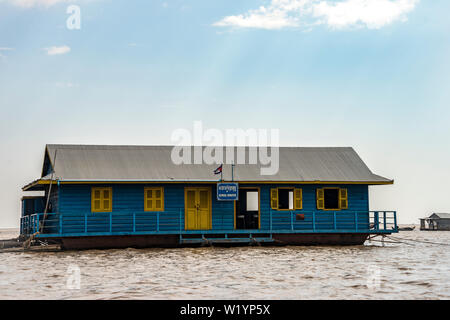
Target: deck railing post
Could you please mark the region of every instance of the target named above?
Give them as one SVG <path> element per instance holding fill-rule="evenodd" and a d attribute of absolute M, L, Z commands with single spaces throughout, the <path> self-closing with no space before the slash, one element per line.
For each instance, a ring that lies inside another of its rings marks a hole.
<path fill-rule="evenodd" d="M 157 230 L 159 233 L 160 229 L 159 223 L 160 217 L 159 212 L 157 212 L 157 223 L 156 224 Z"/>
<path fill-rule="evenodd" d="M 354 212 L 355 216 L 355 230 L 358 231 L 358 212 L 356 211 Z"/>
<path fill-rule="evenodd" d="M 182 225 L 181 221 L 182 219 L 182 208 L 180 208 L 179 211 L 179 225 L 180 235 L 181 237 Z"/>
<path fill-rule="evenodd" d="M 316 221 L 315 216 L 315 211 L 313 211 L 312 214 L 312 226 L 314 231 L 316 230 L 316 226 L 315 223 L 316 225 L 315 219 Z"/>
<path fill-rule="evenodd" d="M 36 219 L 35 228 L 35 232 L 39 231 L 39 214 L 36 214 Z M 44 230 L 43 231 L 44 233 Z"/>
<path fill-rule="evenodd" d="M 386 215 L 386 211 L 384 211 L 383 214 L 383 220 L 384 226 L 384 230 L 387 230 L 387 226 Z"/>
<path fill-rule="evenodd" d="M 62 235 L 63 231 L 63 216 L 60 212 L 58 216 L 59 218 L 59 234 Z"/>
<path fill-rule="evenodd" d="M 379 230 L 379 214 L 376 210 L 374 213 L 374 228 L 377 230 Z"/>
<path fill-rule="evenodd" d="M 109 232 L 112 233 L 112 212 L 110 212 L 109 215 Z"/>
<path fill-rule="evenodd" d="M 336 216 L 336 212 L 334 210 L 333 212 L 333 222 L 334 230 L 338 229 L 337 228 Z"/>
<path fill-rule="evenodd" d="M 293 213 L 294 212 L 290 211 L 290 215 L 291 225 L 291 230 L 294 230 L 294 226 Z"/>
<path fill-rule="evenodd" d="M 89 214 L 85 213 L 84 218 L 84 232 L 87 233 L 88 231 L 88 215 Z"/>
<path fill-rule="evenodd" d="M 136 215 L 137 214 L 133 213 L 133 232 L 136 232 Z"/>
<path fill-rule="evenodd" d="M 396 231 L 398 227 L 397 226 L 397 220 L 396 211 L 393 211 L 394 219 L 394 227 Z"/>
<path fill-rule="evenodd" d="M 270 231 L 272 231 L 272 209 L 270 209 L 269 213 L 270 211 Z"/>

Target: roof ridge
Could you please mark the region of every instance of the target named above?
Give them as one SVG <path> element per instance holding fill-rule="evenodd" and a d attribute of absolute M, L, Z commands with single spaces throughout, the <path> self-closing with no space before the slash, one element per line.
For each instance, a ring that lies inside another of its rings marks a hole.
<path fill-rule="evenodd" d="M 145 147 L 149 148 L 154 147 L 175 147 L 181 145 L 171 145 L 165 144 L 157 145 L 159 144 L 151 145 L 125 145 L 117 144 L 119 145 L 109 144 L 46 144 L 46 147 L 54 147 L 52 148 L 58 147 L 62 148 L 91 147 L 112 147 L 116 148 L 125 147 Z M 332 149 L 354 149 L 350 146 L 290 146 L 280 146 L 277 148 L 281 148 L 288 149 L 286 148 L 295 149 L 312 149 L 316 150 L 323 149 L 331 150 Z M 246 147 L 244 148 L 255 147 L 266 147 L 261 145 L 255 146 L 247 146 L 249 145 L 242 146 L 222 145 L 224 146 L 216 145 L 211 146 L 209 145 L 203 145 L 199 146 L 193 145 L 182 145 L 181 147 L 223 147 L 221 148 L 228 147 L 241 148 Z M 273 147 L 272 145 L 267 147 Z"/>

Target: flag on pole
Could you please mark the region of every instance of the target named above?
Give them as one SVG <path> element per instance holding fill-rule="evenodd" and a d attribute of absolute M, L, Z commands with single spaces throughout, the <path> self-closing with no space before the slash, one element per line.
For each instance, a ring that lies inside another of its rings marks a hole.
<path fill-rule="evenodd" d="M 221 165 L 216 169 L 214 170 L 214 174 L 217 174 L 215 175 L 220 174 L 222 173 L 222 170 L 223 164 Z"/>

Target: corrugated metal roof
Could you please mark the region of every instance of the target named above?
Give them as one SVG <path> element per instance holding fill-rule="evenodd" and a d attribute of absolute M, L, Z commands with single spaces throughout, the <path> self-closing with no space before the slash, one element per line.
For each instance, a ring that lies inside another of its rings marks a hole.
<path fill-rule="evenodd" d="M 445 219 L 450 219 L 450 213 L 434 213 L 428 218 L 431 218 L 437 216 L 438 218 Z"/>
<path fill-rule="evenodd" d="M 171 160 L 171 153 L 174 146 L 113 146 L 81 145 L 47 145 L 49 160 L 53 161 L 54 154 L 57 149 L 55 176 L 60 181 L 204 181 L 216 182 L 220 177 L 213 174 L 213 170 L 217 168 L 218 164 L 188 164 L 176 165 Z M 369 184 L 384 183 L 392 183 L 392 180 L 373 174 L 352 147 L 279 147 L 279 172 L 274 175 L 261 175 L 260 169 L 267 166 L 259 164 L 236 164 L 234 172 L 234 181 L 242 181 L 315 182 L 365 182 Z M 224 164 L 223 175 L 224 180 L 231 180 L 231 164 Z M 242 151 L 242 147 L 232 148 L 235 155 L 235 164 L 238 148 Z M 49 174 L 40 180 L 50 179 Z M 248 148 L 244 148 L 248 160 Z M 195 150 L 192 150 L 192 159 Z"/>

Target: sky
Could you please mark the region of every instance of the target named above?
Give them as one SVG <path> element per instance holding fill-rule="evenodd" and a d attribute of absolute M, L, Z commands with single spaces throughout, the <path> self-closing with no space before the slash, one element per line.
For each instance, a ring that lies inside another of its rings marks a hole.
<path fill-rule="evenodd" d="M 418 218 L 437 212 L 450 212 L 450 125 L 450 19 L 450 0 L 213 0 L 153 0 L 149 1 L 101 0 L 0 0 L 0 172 L 1 228 L 17 227 L 19 223 L 21 187 L 40 177 L 45 143 L 87 144 L 171 144 L 171 133 L 178 128 L 192 129 L 194 121 L 200 120 L 205 128 L 248 128 L 279 129 L 281 146 L 353 146 L 373 172 L 395 180 L 394 186 L 370 186 L 370 209 L 375 210 L 397 210 L 400 223 L 418 223 Z M 67 10 L 72 4 L 79 8 L 80 28 L 74 28 L 73 11 Z"/>

